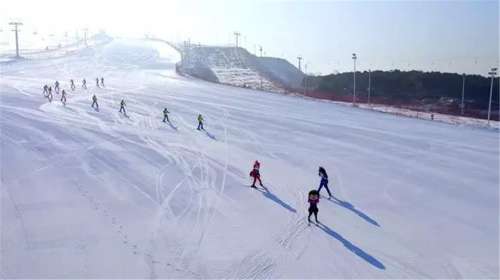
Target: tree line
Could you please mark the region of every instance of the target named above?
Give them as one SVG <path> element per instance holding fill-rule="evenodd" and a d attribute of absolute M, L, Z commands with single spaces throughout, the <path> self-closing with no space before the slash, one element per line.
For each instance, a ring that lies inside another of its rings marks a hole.
<path fill-rule="evenodd" d="M 392 70 L 394 71 L 371 71 L 371 101 L 376 103 L 430 108 L 436 111 L 448 111 L 452 113 L 456 112 L 460 105 L 462 96 L 462 86 L 463 78 L 462 74 L 435 72 L 409 71 Z M 352 100 L 353 84 L 353 72 L 340 73 L 321 76 L 307 76 L 302 83 L 310 89 L 308 95 L 335 100 Z M 471 113 L 483 115 L 488 106 L 491 80 L 487 77 L 476 75 L 465 75 L 465 107 Z M 368 93 L 369 73 L 365 72 L 356 72 L 356 93 L 358 102 L 367 102 Z M 499 79 L 495 78 L 493 87 L 492 110 L 498 111 L 499 105 Z M 498 118 L 498 112 L 492 113 Z"/>

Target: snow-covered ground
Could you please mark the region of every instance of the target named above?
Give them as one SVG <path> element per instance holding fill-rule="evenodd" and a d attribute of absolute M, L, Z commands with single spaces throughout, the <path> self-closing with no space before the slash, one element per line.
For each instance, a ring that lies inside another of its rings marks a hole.
<path fill-rule="evenodd" d="M 387 105 L 377 104 L 370 104 L 362 103 L 360 104 L 356 104 L 357 107 L 365 109 L 368 109 L 380 112 L 398 115 L 407 117 L 416 118 L 427 120 L 431 120 L 450 124 L 480 127 L 492 129 L 500 129 L 500 122 L 491 120 L 489 125 L 487 120 L 483 119 L 474 118 L 431 112 L 425 112 L 396 107 Z M 351 102 L 329 101 L 334 103 L 348 106 L 352 106 Z"/>
<path fill-rule="evenodd" d="M 70 55 L 78 51 L 81 51 L 89 46 L 92 47 L 108 43 L 112 39 L 102 33 L 97 35 L 88 39 L 86 45 L 84 40 L 74 41 L 64 44 L 53 45 L 47 46 L 45 41 L 33 41 L 26 47 L 20 49 L 20 56 L 24 59 L 47 59 L 60 57 Z M 15 56 L 15 48 L 6 49 L 0 48 L 0 63 L 4 64 L 10 62 L 17 60 Z"/>
<path fill-rule="evenodd" d="M 166 44 L 127 40 L 116 41 L 62 57 L 0 64 L 1 192 L 1 277 L 6 278 L 395 278 L 499 278 L 499 216 L 499 131 L 407 118 L 308 99 L 230 87 L 182 77 L 175 74 L 174 64 L 179 58 Z M 306 193 L 319 185 L 318 165 L 327 168 L 335 200 L 322 199 L 319 205 L 320 226 L 308 226 L 306 220 Z M 70 91 L 66 108 L 58 102 L 46 103 L 41 90 L 43 84 L 59 80 L 67 90 L 69 78 L 79 81 L 85 76 L 89 82 L 89 90 Z M 255 158 L 260 160 L 263 180 L 269 191 L 250 189 L 248 173 Z M 206 132 L 196 131 L 195 126 L 198 112 L 206 118 Z M 97 112 L 89 108 L 92 93 L 98 96 L 101 111 Z M 169 108 L 172 125 L 161 123 L 162 108 Z M 93 79 L 98 76 L 105 77 L 106 89 L 93 87 Z M 125 98 L 129 117 L 118 114 L 119 102 Z"/>

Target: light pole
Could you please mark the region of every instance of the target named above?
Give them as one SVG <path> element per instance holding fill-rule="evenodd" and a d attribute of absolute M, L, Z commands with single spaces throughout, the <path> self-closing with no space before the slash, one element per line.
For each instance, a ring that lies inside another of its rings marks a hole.
<path fill-rule="evenodd" d="M 464 115 L 464 102 L 465 86 L 465 81 L 466 77 L 465 73 L 463 73 L 462 77 L 463 79 L 461 80 L 463 80 L 462 86 L 462 90 L 461 107 L 461 115 Z"/>
<path fill-rule="evenodd" d="M 371 99 L 370 101 L 371 95 L 371 69 L 369 69 L 368 74 L 368 105 L 371 105 Z"/>
<path fill-rule="evenodd" d="M 491 76 L 490 93 L 489 99 L 488 114 L 488 125 L 490 124 L 491 110 L 492 96 L 493 88 L 493 84 L 495 77 L 497 73 L 498 68 L 494 67 L 496 68 L 491 68 L 491 70 L 488 74 Z"/>
<path fill-rule="evenodd" d="M 304 95 L 307 95 L 308 82 L 307 67 L 307 62 L 304 66 L 305 70 L 304 71 L 305 76 L 304 81 Z"/>
<path fill-rule="evenodd" d="M 260 57 L 262 57 L 263 50 L 262 46 L 259 46 Z"/>
<path fill-rule="evenodd" d="M 352 57 L 354 63 L 353 80 L 353 100 L 352 102 L 353 106 L 355 105 L 356 101 L 356 62 L 357 56 L 355 52 L 354 54 L 353 52 Z"/>

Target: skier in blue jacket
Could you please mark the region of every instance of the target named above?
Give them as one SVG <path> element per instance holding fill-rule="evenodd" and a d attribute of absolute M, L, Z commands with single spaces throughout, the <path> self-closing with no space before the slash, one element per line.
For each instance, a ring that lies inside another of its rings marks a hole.
<path fill-rule="evenodd" d="M 324 168 L 320 166 L 318 171 L 318 175 L 321 177 L 320 186 L 319 184 L 318 194 L 324 186 L 329 195 L 329 198 L 332 198 L 332 195 L 329 189 L 328 184 L 328 176 L 325 169 Z"/>

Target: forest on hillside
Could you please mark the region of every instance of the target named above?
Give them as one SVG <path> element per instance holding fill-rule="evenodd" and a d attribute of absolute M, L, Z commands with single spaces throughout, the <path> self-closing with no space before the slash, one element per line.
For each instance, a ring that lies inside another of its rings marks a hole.
<path fill-rule="evenodd" d="M 400 106 L 420 110 L 455 114 L 459 114 L 462 95 L 463 75 L 454 73 L 411 71 L 404 71 L 395 70 L 391 71 L 371 71 L 371 88 L 370 101 L 375 103 Z M 353 72 L 347 72 L 322 76 L 309 76 L 303 81 L 309 88 L 307 95 L 327 99 L 345 101 L 351 101 L 353 89 Z M 487 112 L 489 99 L 491 79 L 480 75 L 465 75 L 465 95 L 464 102 L 466 115 L 485 118 Z M 356 72 L 356 102 L 368 102 L 369 72 Z M 493 118 L 498 119 L 499 97 L 499 79 L 495 78 L 493 87 L 492 112 Z"/>

